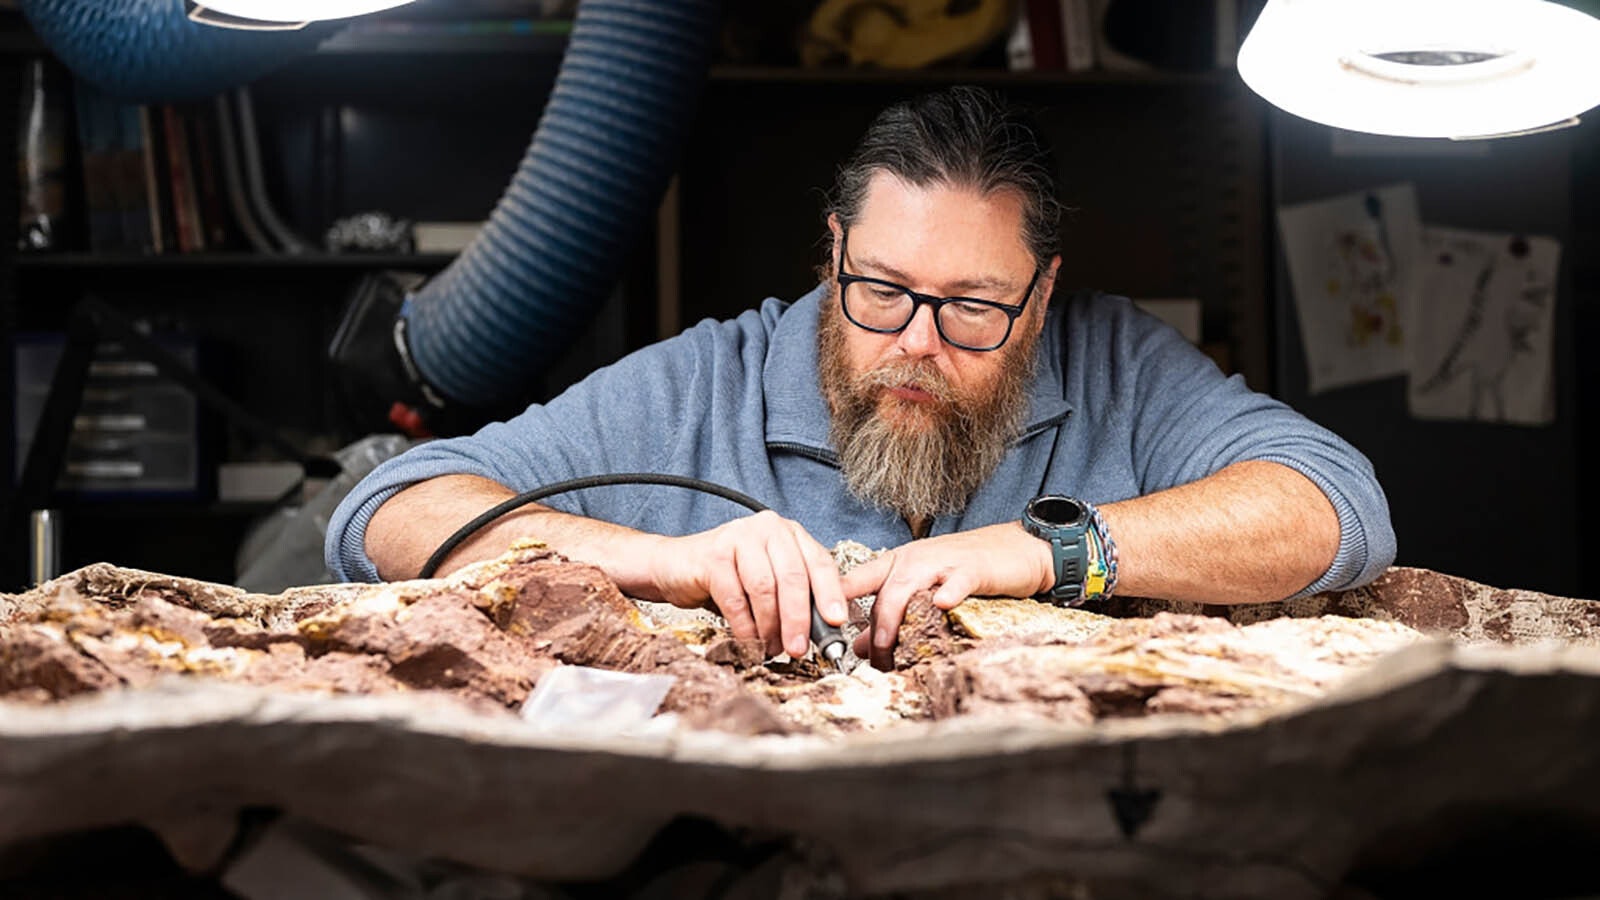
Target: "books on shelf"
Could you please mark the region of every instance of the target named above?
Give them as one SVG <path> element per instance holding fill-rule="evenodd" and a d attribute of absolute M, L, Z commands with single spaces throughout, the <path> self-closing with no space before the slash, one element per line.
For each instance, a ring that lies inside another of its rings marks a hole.
<path fill-rule="evenodd" d="M 120 249 L 124 245 L 119 164 L 116 154 L 121 150 L 120 121 L 115 105 L 102 101 L 94 90 L 81 81 L 74 85 L 74 103 L 83 183 L 84 215 L 89 249 L 98 252 Z"/>
<path fill-rule="evenodd" d="M 1089 0 L 1023 0 L 1018 9 L 1018 19 L 1008 43 L 1008 65 L 1012 70 L 1063 71 L 1083 71 L 1094 67 L 1094 39 L 1090 31 Z"/>
<path fill-rule="evenodd" d="M 1087 71 L 1096 67 L 1095 23 L 1090 8 L 1090 0 L 1060 0 L 1060 15 L 1064 66 L 1068 71 Z"/>
<path fill-rule="evenodd" d="M 136 105 L 119 101 L 80 81 L 75 87 L 74 98 L 86 214 L 88 249 L 94 252 L 183 253 L 232 248 L 234 231 L 222 194 L 216 114 L 209 104 Z"/>
<path fill-rule="evenodd" d="M 1233 68 L 1241 35 L 1239 0 L 1208 0 L 1199 7 L 1174 6 L 1162 16 L 1135 18 L 1136 28 L 1141 32 L 1138 49 L 1121 48 L 1108 31 L 1107 20 L 1115 8 L 1124 27 L 1139 9 L 1129 10 L 1121 0 L 1020 0 L 1006 47 L 1007 66 L 1011 71 L 1149 71 L 1167 68 Z"/>

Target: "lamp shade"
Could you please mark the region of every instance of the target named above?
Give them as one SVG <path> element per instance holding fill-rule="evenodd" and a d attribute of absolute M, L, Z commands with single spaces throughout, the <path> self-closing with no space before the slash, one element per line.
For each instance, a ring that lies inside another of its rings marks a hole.
<path fill-rule="evenodd" d="M 272 23 L 299 23 L 347 18 L 376 12 L 408 4 L 413 0 L 202 0 L 203 6 L 216 12 L 241 19 Z"/>
<path fill-rule="evenodd" d="M 1378 134 L 1432 138 L 1489 137 L 1537 130 L 1564 123 L 1600 103 L 1600 20 L 1569 7 L 1542 0 L 1269 0 L 1238 52 L 1237 67 L 1242 80 L 1264 99 L 1292 114 L 1335 127 Z"/>

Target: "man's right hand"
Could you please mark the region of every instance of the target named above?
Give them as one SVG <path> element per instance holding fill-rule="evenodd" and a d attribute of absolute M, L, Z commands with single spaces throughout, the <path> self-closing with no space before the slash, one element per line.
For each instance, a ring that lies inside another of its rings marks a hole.
<path fill-rule="evenodd" d="M 803 656 L 810 643 L 810 611 L 813 598 L 825 621 L 841 626 L 848 616 L 834 557 L 800 525 L 769 510 L 729 522 L 707 531 L 682 537 L 659 537 L 652 543 L 647 567 L 659 599 L 681 607 L 699 607 L 709 599 L 726 620 L 736 639 L 760 639 L 770 655 L 786 652 L 793 657 Z"/>
<path fill-rule="evenodd" d="M 441 576 L 469 563 L 498 556 L 518 538 L 539 539 L 570 558 L 598 565 L 626 594 L 692 608 L 713 602 L 739 639 L 761 639 L 769 653 L 805 654 L 809 644 L 810 606 L 813 596 L 824 619 L 836 625 L 844 622 L 848 613 L 833 556 L 798 524 L 769 511 L 734 520 L 707 531 L 682 537 L 665 537 L 529 504 L 486 525 L 453 552 L 438 572 Z M 465 521 L 515 494 L 506 486 L 474 475 L 448 475 L 411 485 L 389 499 L 375 512 L 366 534 L 366 550 L 384 579 L 412 578 L 435 548 Z"/>

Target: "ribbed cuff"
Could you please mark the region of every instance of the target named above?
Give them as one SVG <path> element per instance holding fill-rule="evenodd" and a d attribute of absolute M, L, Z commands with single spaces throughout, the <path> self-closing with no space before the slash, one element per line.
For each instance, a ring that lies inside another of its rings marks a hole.
<path fill-rule="evenodd" d="M 377 582 L 381 580 L 376 568 L 365 552 L 365 533 L 372 517 L 381 505 L 401 490 L 406 485 L 399 485 L 381 490 L 370 497 L 355 510 L 346 524 L 340 537 L 338 563 L 340 576 L 349 581 Z"/>
<path fill-rule="evenodd" d="M 1334 507 L 1340 527 L 1340 539 L 1336 556 L 1324 574 L 1288 599 L 1303 597 L 1327 590 L 1344 588 L 1350 585 L 1366 567 L 1368 553 L 1364 527 L 1354 505 L 1324 476 L 1297 459 L 1281 456 L 1264 456 L 1257 459 L 1278 463 L 1304 475 L 1320 489 Z"/>

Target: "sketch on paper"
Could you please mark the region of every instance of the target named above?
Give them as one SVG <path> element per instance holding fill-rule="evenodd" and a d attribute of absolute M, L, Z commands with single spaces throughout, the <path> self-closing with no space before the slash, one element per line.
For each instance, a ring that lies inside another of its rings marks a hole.
<path fill-rule="evenodd" d="M 1400 184 L 1282 208 L 1278 216 L 1308 368 L 1308 391 L 1313 394 L 1338 386 L 1403 374 L 1407 371 L 1405 312 L 1420 251 L 1421 227 L 1415 191 L 1411 184 Z"/>
<path fill-rule="evenodd" d="M 1549 238 L 1428 227 L 1424 233 L 1424 255 L 1410 321 L 1411 364 L 1408 403 L 1413 416 L 1503 422 L 1531 425 L 1549 424 L 1553 419 L 1553 322 L 1560 244 Z"/>

